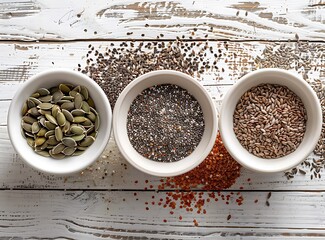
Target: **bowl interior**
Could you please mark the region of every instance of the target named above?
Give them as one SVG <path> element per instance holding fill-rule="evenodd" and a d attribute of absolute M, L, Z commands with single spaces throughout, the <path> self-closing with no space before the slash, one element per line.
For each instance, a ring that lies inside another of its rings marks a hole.
<path fill-rule="evenodd" d="M 131 82 L 124 90 L 121 94 L 115 106 L 114 113 L 114 119 L 113 123 L 115 139 L 120 150 L 126 159 L 134 166 L 140 170 L 152 175 L 163 176 L 173 176 L 181 174 L 192 169 L 202 162 L 212 148 L 217 134 L 217 121 L 216 110 L 210 97 L 206 91 L 196 80 L 185 74 L 179 72 L 167 70 L 161 70 L 145 74 Z M 185 89 L 194 96 L 201 106 L 203 112 L 205 123 L 205 128 L 202 139 L 197 147 L 189 156 L 176 162 L 166 163 L 157 162 L 146 158 L 139 154 L 133 147 L 128 139 L 126 121 L 127 123 L 127 116 L 130 106 L 135 98 L 144 90 L 154 85 L 159 85 L 161 84 L 175 84 Z"/>
<path fill-rule="evenodd" d="M 312 151 L 317 142 L 321 132 L 322 118 L 321 107 L 316 95 L 310 86 L 302 79 L 298 76 L 287 71 L 275 69 L 263 69 L 248 74 L 236 83 L 224 98 L 220 115 L 220 130 L 223 141 L 231 155 L 242 165 L 252 170 L 264 172 L 275 172 L 287 170 L 297 165 L 307 157 Z M 297 149 L 292 153 L 277 159 L 262 159 L 248 152 L 239 142 L 233 130 L 233 114 L 238 101 L 243 94 L 248 90 L 253 87 L 264 83 L 277 84 L 286 86 L 300 97 L 306 109 L 308 118 L 306 127 L 306 131 L 303 140 Z"/>
<path fill-rule="evenodd" d="M 110 136 L 112 121 L 112 111 L 108 100 L 105 94 L 99 86 L 92 80 L 83 74 L 69 70 L 59 69 L 61 70 L 50 70 L 36 75 L 25 82 L 18 91 L 12 101 L 8 115 L 8 130 L 11 141 L 15 149 L 21 157 L 24 160 L 33 167 L 41 171 L 56 174 L 68 174 L 80 171 L 95 161 L 105 148 Z M 20 130 L 21 118 L 21 110 L 23 102 L 33 93 L 39 88 L 43 87 L 47 88 L 55 86 L 61 83 L 69 83 L 75 85 L 84 85 L 88 90 L 91 98 L 93 99 L 100 118 L 100 126 L 96 140 L 82 155 L 78 156 L 67 157 L 61 160 L 57 160 L 47 157 L 43 157 L 35 153 L 31 147 L 27 144 L 26 140 L 21 134 Z"/>

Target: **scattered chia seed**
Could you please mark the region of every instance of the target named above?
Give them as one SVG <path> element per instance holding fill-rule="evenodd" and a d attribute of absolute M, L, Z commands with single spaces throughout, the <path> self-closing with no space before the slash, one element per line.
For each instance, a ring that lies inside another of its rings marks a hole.
<path fill-rule="evenodd" d="M 201 140 L 204 130 L 204 121 L 202 109 L 197 100 L 184 89 L 178 86 L 169 84 L 164 84 L 151 87 L 144 90 L 132 103 L 129 110 L 127 124 L 128 137 L 135 150 L 145 157 L 155 161 L 164 162 L 172 162 L 180 160 L 191 154 L 195 149 Z"/>

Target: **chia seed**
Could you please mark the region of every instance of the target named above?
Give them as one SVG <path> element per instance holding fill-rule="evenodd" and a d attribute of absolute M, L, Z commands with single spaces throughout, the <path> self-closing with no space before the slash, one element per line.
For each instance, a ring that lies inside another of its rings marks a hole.
<path fill-rule="evenodd" d="M 143 156 L 152 160 L 160 162 L 173 162 L 178 161 L 186 157 L 192 153 L 200 142 L 203 135 L 205 125 L 202 110 L 200 105 L 196 99 L 184 89 L 178 86 L 169 84 L 164 84 L 151 87 L 146 89 L 139 95 L 135 99 L 131 105 L 128 113 L 127 124 L 127 130 L 130 141 L 135 150 Z"/>

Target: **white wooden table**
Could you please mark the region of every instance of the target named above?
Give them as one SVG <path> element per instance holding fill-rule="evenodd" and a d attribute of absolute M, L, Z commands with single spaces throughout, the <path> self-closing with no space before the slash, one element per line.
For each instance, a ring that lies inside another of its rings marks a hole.
<path fill-rule="evenodd" d="M 244 169 L 236 184 L 225 192 L 242 192 L 245 204 L 238 206 L 232 202 L 228 205 L 220 201 L 206 204 L 207 214 L 188 213 L 180 208 L 172 216 L 168 210 L 158 206 L 150 206 L 150 211 L 145 210 L 145 202 L 155 198 L 165 197 L 166 192 L 156 192 L 160 179 L 143 174 L 132 167 L 121 157 L 112 138 L 102 157 L 88 170 L 70 177 L 58 177 L 39 173 L 23 163 L 13 149 L 8 138 L 6 117 L 10 101 L 20 84 L 36 73 L 49 68 L 62 67 L 76 70 L 79 63 L 83 63 L 89 42 L 97 48 L 109 46 L 112 41 L 151 41 L 162 33 L 160 40 L 170 40 L 182 35 L 193 42 L 208 38 L 213 48 L 224 48 L 224 40 L 228 43 L 227 58 L 223 56 L 218 64 L 226 70 L 207 74 L 201 82 L 212 94 L 218 106 L 223 95 L 240 76 L 256 68 L 254 60 L 268 46 L 283 45 L 294 46 L 298 35 L 301 42 L 308 41 L 312 44 L 325 45 L 325 2 L 321 0 L 224 1 L 218 0 L 145 0 L 107 0 L 87 1 L 67 0 L 49 1 L 25 0 L 17 1 L 1 0 L 0 5 L 0 191 L 0 238 L 59 239 L 142 239 L 146 238 L 191 239 L 263 239 L 267 238 L 288 239 L 325 239 L 325 178 L 310 180 L 310 174 L 300 175 L 289 181 L 280 173 L 267 175 L 254 173 Z M 309 73 L 298 68 L 298 72 L 305 73 L 312 79 L 325 77 L 325 56 L 316 57 L 315 50 L 310 50 L 318 69 Z M 270 206 L 266 206 L 265 201 L 271 191 Z M 199 227 L 193 227 L 193 218 L 198 219 Z M 190 39 L 193 28 L 197 29 L 194 39 Z M 149 190 L 143 190 L 149 184 L 154 186 Z M 179 222 L 178 215 L 183 215 L 183 220 Z M 135 201 L 134 192 L 139 200 Z M 236 53 L 237 58 L 230 58 Z M 231 219 L 226 221 L 230 213 Z"/>

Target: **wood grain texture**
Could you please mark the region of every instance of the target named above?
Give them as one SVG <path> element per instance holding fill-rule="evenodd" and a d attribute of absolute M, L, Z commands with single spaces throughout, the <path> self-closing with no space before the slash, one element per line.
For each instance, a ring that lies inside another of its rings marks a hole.
<path fill-rule="evenodd" d="M 0 237 L 33 238 L 106 239 L 160 239 L 164 238 L 173 239 L 250 239 L 260 238 L 295 239 L 301 237 L 311 239 L 320 239 L 325 237 L 324 222 L 324 192 L 314 193 L 289 192 L 285 193 L 273 193 L 269 200 L 270 207 L 264 205 L 268 193 L 262 192 L 243 193 L 244 204 L 240 206 L 233 204 L 227 205 L 222 201 L 206 203 L 207 214 L 188 213 L 184 210 L 175 210 L 173 215 L 169 214 L 170 210 L 156 205 L 149 206 L 149 210 L 145 211 L 145 201 L 152 201 L 152 195 L 156 199 L 165 198 L 166 193 L 144 192 L 138 192 L 137 198 L 133 196 L 133 192 L 66 191 L 2 191 L 0 198 L 0 206 L 4 206 L 0 209 Z M 193 227 L 193 218 L 198 221 L 199 227 Z M 232 217 L 227 221 L 228 214 Z M 181 222 L 179 216 L 184 216 Z M 259 203 L 253 203 L 257 199 Z"/>
<path fill-rule="evenodd" d="M 144 39 L 155 39 L 158 35 L 162 38 L 172 38 L 183 35 L 187 38 L 192 37 L 192 32 L 197 29 L 194 38 L 206 38 L 206 34 L 212 39 L 251 40 L 283 40 L 294 39 L 297 33 L 301 39 L 312 40 L 325 40 L 325 26 L 324 21 L 325 9 L 323 0 L 295 1 L 278 0 L 268 1 L 243 1 L 237 0 L 225 1 L 219 0 L 215 1 L 205 0 L 145 0 L 124 0 L 112 1 L 100 0 L 95 3 L 86 0 L 56 1 L 37 0 L 39 1 L 24 0 L 20 1 L 5 1 L 0 3 L 0 40 L 22 40 L 26 41 L 43 40 L 53 40 L 57 41 L 81 39 Z"/>

